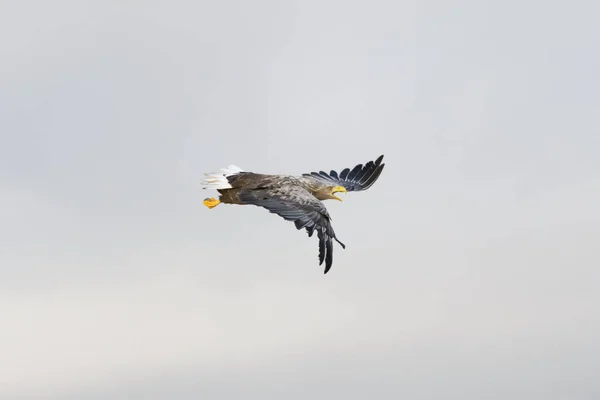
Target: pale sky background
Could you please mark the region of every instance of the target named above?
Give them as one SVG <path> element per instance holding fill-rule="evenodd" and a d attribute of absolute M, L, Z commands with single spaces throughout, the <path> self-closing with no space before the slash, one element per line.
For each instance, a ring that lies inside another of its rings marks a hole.
<path fill-rule="evenodd" d="M 130 2 L 0 1 L 0 398 L 115 399 L 600 399 L 600 6 L 595 1 L 418 1 L 251 1 Z M 385 155 L 386 169 L 370 190 L 346 195 L 343 203 L 326 202 L 337 233 L 348 249 L 336 245 L 333 269 L 325 276 L 317 260 L 317 240 L 258 207 L 221 206 L 209 211 L 200 201 L 214 193 L 200 190 L 201 175 L 233 163 L 254 172 L 298 174 L 320 169 L 341 169 Z"/>

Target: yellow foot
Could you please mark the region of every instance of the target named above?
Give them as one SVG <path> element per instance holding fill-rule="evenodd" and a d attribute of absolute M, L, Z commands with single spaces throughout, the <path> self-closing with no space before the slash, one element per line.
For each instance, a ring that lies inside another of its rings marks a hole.
<path fill-rule="evenodd" d="M 220 204 L 220 200 L 212 198 L 206 198 L 202 203 L 210 209 L 211 209 L 215 207 L 219 204 Z"/>

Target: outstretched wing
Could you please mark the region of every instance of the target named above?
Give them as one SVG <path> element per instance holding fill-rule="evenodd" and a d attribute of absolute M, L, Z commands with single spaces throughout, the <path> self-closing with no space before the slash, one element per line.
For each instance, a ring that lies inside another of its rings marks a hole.
<path fill-rule="evenodd" d="M 328 174 L 323 171 L 318 172 L 304 173 L 303 176 L 312 177 L 328 185 L 340 185 L 346 188 L 347 191 L 362 191 L 367 189 L 373 185 L 381 173 L 385 165 L 382 163 L 383 155 L 382 155 L 374 161 L 370 161 L 363 166 L 362 164 L 356 165 L 353 169 L 347 168 L 341 171 L 339 174 L 333 170 Z"/>
<path fill-rule="evenodd" d="M 304 188 L 291 185 L 284 185 L 276 188 L 242 191 L 239 196 L 243 203 L 261 206 L 289 221 L 293 221 L 297 229 L 306 229 L 310 238 L 316 230 L 319 240 L 319 266 L 325 261 L 325 268 L 324 273 L 328 272 L 332 265 L 333 259 L 333 240 L 335 240 L 345 249 L 344 244 L 337 239 L 331 223 L 330 217 L 324 205 Z"/>

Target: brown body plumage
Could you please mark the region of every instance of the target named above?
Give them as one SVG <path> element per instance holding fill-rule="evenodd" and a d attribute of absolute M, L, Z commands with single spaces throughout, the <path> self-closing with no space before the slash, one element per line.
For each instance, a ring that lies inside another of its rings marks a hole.
<path fill-rule="evenodd" d="M 277 188 L 285 187 L 289 185 L 302 187 L 319 200 L 339 199 L 331 193 L 335 187 L 339 187 L 339 185 L 324 185 L 317 180 L 310 178 L 298 178 L 287 176 L 259 174 L 248 172 L 241 172 L 228 178 L 228 182 L 232 187 L 229 189 L 217 189 L 220 195 L 219 199 L 222 203 L 229 204 L 245 204 L 240 198 L 240 193 L 252 190 L 265 189 L 273 190 Z"/>

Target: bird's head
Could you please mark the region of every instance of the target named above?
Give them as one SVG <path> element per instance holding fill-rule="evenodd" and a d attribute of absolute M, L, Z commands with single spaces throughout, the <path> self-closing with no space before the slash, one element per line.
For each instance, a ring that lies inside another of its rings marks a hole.
<path fill-rule="evenodd" d="M 339 193 L 341 192 L 345 193 L 347 191 L 345 187 L 341 186 L 327 186 L 323 185 L 311 190 L 311 193 L 318 199 L 322 201 L 324 200 L 333 199 L 340 201 L 343 201 L 339 197 L 335 196 L 335 193 Z"/>

